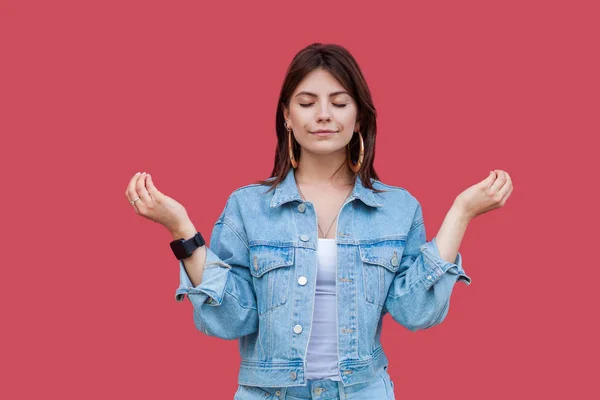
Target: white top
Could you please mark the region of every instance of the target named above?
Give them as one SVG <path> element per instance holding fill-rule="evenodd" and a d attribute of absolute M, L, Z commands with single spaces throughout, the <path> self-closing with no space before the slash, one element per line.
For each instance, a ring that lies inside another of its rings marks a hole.
<path fill-rule="evenodd" d="M 338 370 L 336 300 L 337 245 L 334 239 L 318 238 L 317 251 L 317 258 L 318 262 L 313 321 L 308 347 L 307 356 L 306 375 L 307 379 L 324 379 L 328 378 L 337 381 L 341 380 Z"/>

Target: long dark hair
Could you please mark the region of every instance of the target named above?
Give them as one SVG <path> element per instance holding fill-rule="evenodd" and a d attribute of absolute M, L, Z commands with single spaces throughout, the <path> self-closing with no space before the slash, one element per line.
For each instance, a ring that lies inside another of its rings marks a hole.
<path fill-rule="evenodd" d="M 379 179 L 373 165 L 375 156 L 376 128 L 376 112 L 368 86 L 356 61 L 349 51 L 339 45 L 314 43 L 301 50 L 296 54 L 287 70 L 278 101 L 276 115 L 276 123 L 277 145 L 273 169 L 270 176 L 276 178 L 260 181 L 260 184 L 271 186 L 270 191 L 283 181 L 292 166 L 289 155 L 288 144 L 288 134 L 284 124 L 284 106 L 289 108 L 290 99 L 294 91 L 303 78 L 312 71 L 319 68 L 332 74 L 356 102 L 358 110 L 358 118 L 364 143 L 364 157 L 362 165 L 358 173 L 364 186 L 379 193 L 379 190 L 373 188 L 371 179 Z M 360 149 L 360 140 L 356 131 L 349 144 L 352 161 L 356 163 Z M 295 158 L 299 159 L 300 145 L 294 140 L 293 149 Z"/>

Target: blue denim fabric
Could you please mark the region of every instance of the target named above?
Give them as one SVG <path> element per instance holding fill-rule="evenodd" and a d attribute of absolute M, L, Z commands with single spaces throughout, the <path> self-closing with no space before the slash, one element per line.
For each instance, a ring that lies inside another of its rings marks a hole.
<path fill-rule="evenodd" d="M 394 385 L 385 367 L 375 378 L 370 381 L 349 386 L 345 386 L 340 382 L 333 381 L 329 379 L 317 380 L 308 380 L 306 385 L 301 386 L 279 387 L 259 387 L 242 385 L 238 385 L 238 388 L 234 396 L 234 400 L 302 400 L 308 399 L 315 400 L 378 400 L 395 399 L 394 390 Z"/>
<path fill-rule="evenodd" d="M 268 193 L 265 185 L 253 184 L 239 188 L 230 195 L 223 211 L 215 224 L 210 238 L 202 283 L 194 288 L 181 261 L 179 265 L 180 284 L 176 291 L 176 301 L 182 301 L 186 294 L 192 303 L 195 327 L 207 335 L 228 339 L 238 339 L 241 362 L 238 378 L 239 385 L 262 387 L 286 387 L 308 384 L 305 374 L 307 349 L 311 328 L 317 271 L 316 249 L 318 236 L 317 219 L 313 203 L 303 201 L 297 190 L 293 168 L 277 188 Z M 387 312 L 397 322 L 412 331 L 429 328 L 442 322 L 448 313 L 451 292 L 458 279 L 469 285 L 472 279 L 464 273 L 460 252 L 453 263 L 442 260 L 434 238 L 428 243 L 420 203 L 405 189 L 373 181 L 374 187 L 387 192 L 376 193 L 362 186 L 358 176 L 354 189 L 342 207 L 337 219 L 337 310 L 339 374 L 343 387 L 373 381 L 389 363 L 380 342 L 383 317 Z"/>

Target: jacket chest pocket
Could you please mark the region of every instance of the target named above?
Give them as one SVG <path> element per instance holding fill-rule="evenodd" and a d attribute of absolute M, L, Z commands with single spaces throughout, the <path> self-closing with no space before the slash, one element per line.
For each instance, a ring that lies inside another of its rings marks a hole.
<path fill-rule="evenodd" d="M 405 239 L 397 239 L 395 240 L 384 240 L 373 243 L 359 245 L 359 249 L 362 265 L 365 301 L 383 307 L 386 299 L 389 288 L 400 266 L 400 262 L 405 245 Z"/>
<path fill-rule="evenodd" d="M 252 276 L 257 298 L 257 306 L 259 314 L 263 314 L 285 304 L 287 300 L 290 289 L 291 278 L 293 273 L 294 253 L 294 247 L 290 246 L 284 246 L 257 244 L 250 244 L 250 271 Z"/>

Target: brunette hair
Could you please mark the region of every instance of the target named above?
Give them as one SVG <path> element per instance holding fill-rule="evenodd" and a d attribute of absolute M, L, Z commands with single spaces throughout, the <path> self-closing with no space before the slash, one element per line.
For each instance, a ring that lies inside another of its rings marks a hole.
<path fill-rule="evenodd" d="M 373 165 L 375 156 L 376 128 L 376 112 L 368 86 L 356 61 L 349 51 L 339 45 L 314 43 L 301 50 L 296 54 L 287 70 L 278 101 L 276 115 L 276 124 L 277 144 L 273 169 L 270 175 L 276 179 L 269 179 L 257 182 L 271 187 L 268 192 L 283 181 L 292 166 L 288 148 L 288 135 L 285 125 L 283 107 L 289 107 L 291 97 L 297 86 L 305 76 L 314 70 L 320 68 L 332 74 L 348 92 L 357 104 L 357 115 L 360 125 L 364 143 L 364 156 L 362 165 L 358 173 L 364 186 L 377 192 L 381 192 L 373 188 L 371 179 L 379 179 Z M 355 133 L 349 143 L 350 153 L 354 164 L 358 158 L 360 144 L 358 134 Z M 299 144 L 294 140 L 293 149 L 294 155 L 297 160 L 301 149 Z"/>

